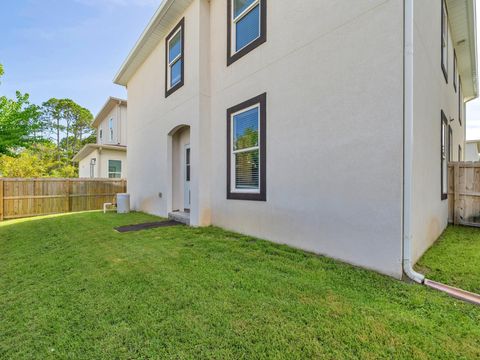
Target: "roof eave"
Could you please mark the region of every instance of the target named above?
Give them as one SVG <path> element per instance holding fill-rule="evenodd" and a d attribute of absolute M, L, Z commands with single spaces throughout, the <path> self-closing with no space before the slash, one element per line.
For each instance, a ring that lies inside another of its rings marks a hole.
<path fill-rule="evenodd" d="M 125 76 L 127 70 L 130 66 L 133 60 L 137 55 L 143 46 L 146 40 L 152 33 L 156 24 L 161 21 L 168 9 L 175 0 L 163 0 L 159 7 L 140 36 L 140 37 L 137 41 L 118 71 L 113 81 L 116 84 L 123 86 L 127 86 L 128 80 L 127 76 Z"/>
<path fill-rule="evenodd" d="M 95 144 L 91 143 L 83 146 L 82 148 L 72 159 L 73 162 L 79 162 L 82 160 L 95 150 L 103 150 L 101 149 L 109 150 L 125 152 L 127 151 L 127 146 L 121 145 L 99 144 Z"/>
<path fill-rule="evenodd" d="M 471 54 L 471 62 L 473 65 L 471 71 L 472 80 L 473 84 L 473 94 L 467 101 L 477 98 L 479 94 L 478 91 L 478 60 L 477 37 L 477 33 L 476 4 L 476 0 L 468 0 L 472 4 L 469 6 L 470 10 L 470 22 L 472 36 L 470 38 L 470 48 L 472 49 Z"/>
<path fill-rule="evenodd" d="M 478 74 L 477 63 L 476 8 L 475 0 L 446 0 L 447 4 L 450 24 L 452 31 L 452 38 L 457 57 L 457 61 L 459 72 L 462 82 L 463 97 L 465 101 L 469 101 L 478 97 Z"/>
<path fill-rule="evenodd" d="M 120 105 L 127 105 L 127 100 L 122 99 L 114 97 L 109 97 L 101 109 L 95 117 L 93 123 L 92 122 L 92 127 L 96 128 L 106 115 L 105 110 L 110 107 L 112 103 Z"/>

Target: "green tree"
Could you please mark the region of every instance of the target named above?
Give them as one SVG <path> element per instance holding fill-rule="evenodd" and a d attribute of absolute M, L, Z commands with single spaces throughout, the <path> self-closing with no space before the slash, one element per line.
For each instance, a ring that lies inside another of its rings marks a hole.
<path fill-rule="evenodd" d="M 36 145 L 19 152 L 16 156 L 12 156 L 4 155 L 0 156 L 0 175 L 7 177 L 53 177 L 68 178 L 77 177 L 78 171 L 76 167 L 68 163 L 68 159 L 57 160 L 57 153 L 55 144 L 50 142 Z"/>
<path fill-rule="evenodd" d="M 93 123 L 93 116 L 91 112 L 87 109 L 79 105 L 71 100 L 68 100 L 67 104 L 68 106 L 68 110 L 67 114 L 69 119 L 69 129 L 71 132 L 73 137 L 72 141 L 67 141 L 67 152 L 75 153 L 79 151 L 82 145 L 82 141 L 85 136 L 90 136 L 93 132 L 92 121 Z M 67 137 L 69 133 L 67 130 Z"/>
<path fill-rule="evenodd" d="M 93 120 L 93 116 L 89 110 L 82 107 L 70 99 L 60 99 L 52 98 L 43 103 L 43 115 L 45 120 L 48 125 L 50 132 L 56 138 L 57 152 L 57 159 L 59 160 L 63 157 L 70 158 L 73 153 L 77 152 L 84 136 L 89 136 L 93 131 L 92 125 Z M 63 133 L 65 136 L 62 138 Z"/>
<path fill-rule="evenodd" d="M 43 128 L 41 120 L 41 113 L 39 107 L 30 103 L 28 94 L 23 94 L 17 91 L 15 99 L 10 99 L 5 96 L 0 96 L 0 154 L 14 155 L 16 150 L 20 148 L 26 148 L 37 142 L 42 140 L 40 135 Z M 0 65 L 0 77 L 3 73 L 3 66 Z"/>

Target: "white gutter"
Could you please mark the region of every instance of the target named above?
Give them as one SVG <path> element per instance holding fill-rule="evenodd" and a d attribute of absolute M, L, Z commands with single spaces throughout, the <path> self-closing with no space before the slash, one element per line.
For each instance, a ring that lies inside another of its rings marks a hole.
<path fill-rule="evenodd" d="M 414 114 L 413 106 L 414 92 L 414 0 L 404 0 L 404 143 L 403 147 L 404 151 L 403 158 L 404 158 L 403 207 L 403 271 L 411 280 L 422 284 L 426 277 L 413 269 L 412 256 L 412 214 L 413 184 L 413 156 L 414 134 L 413 128 Z"/>

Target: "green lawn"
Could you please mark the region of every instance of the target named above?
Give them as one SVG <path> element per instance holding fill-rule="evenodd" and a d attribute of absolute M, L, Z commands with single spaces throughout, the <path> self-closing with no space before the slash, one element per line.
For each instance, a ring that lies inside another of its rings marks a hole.
<path fill-rule="evenodd" d="M 184 227 L 164 228 L 120 235 L 112 230 L 114 226 L 150 221 L 155 217 L 142 214 L 123 215 L 95 213 L 84 213 L 47 218 L 0 223 L 0 359 L 127 359 L 196 358 L 219 359 L 286 358 L 438 359 L 457 358 L 472 359 L 480 357 L 480 308 L 455 300 L 428 288 L 402 282 L 332 260 L 214 228 L 197 229 Z"/>
<path fill-rule="evenodd" d="M 480 229 L 476 228 L 459 226 L 450 226 L 442 235 L 440 239 L 427 251 L 417 264 L 417 268 L 429 278 L 433 280 L 474 292 L 480 293 Z"/>

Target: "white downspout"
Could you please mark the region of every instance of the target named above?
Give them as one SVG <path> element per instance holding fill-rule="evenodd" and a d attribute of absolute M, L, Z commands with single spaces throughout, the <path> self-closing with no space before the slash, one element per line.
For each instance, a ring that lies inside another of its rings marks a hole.
<path fill-rule="evenodd" d="M 426 277 L 413 269 L 412 258 L 412 231 L 413 167 L 413 159 L 414 131 L 413 132 L 414 111 L 413 107 L 414 91 L 414 0 L 404 0 L 404 151 L 403 158 L 404 156 L 403 211 L 403 271 L 409 278 L 418 283 L 423 283 Z"/>

